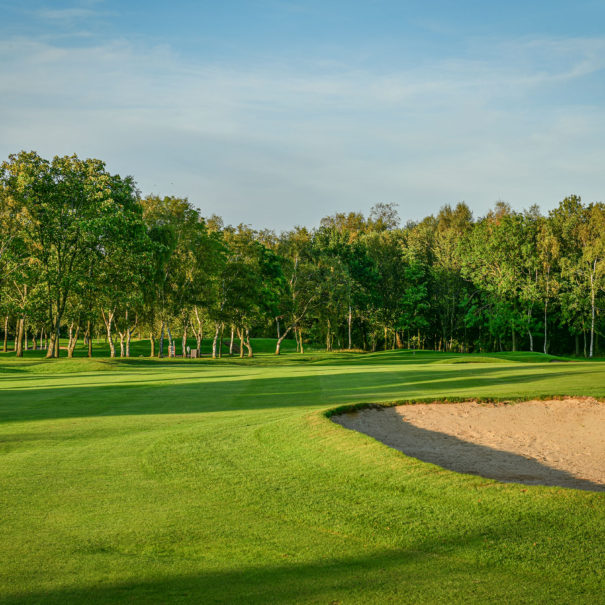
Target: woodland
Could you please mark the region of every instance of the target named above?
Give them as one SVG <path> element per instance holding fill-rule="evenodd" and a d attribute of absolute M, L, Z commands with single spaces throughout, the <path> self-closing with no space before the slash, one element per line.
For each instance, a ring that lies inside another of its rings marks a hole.
<path fill-rule="evenodd" d="M 0 167 L 0 311 L 3 332 L 2 351 L 13 350 L 20 358 L 27 350 L 44 350 L 47 357 L 72 356 L 79 342 L 92 357 L 99 338 L 107 341 L 112 356 L 129 357 L 132 339 L 149 339 L 149 356 L 195 356 L 253 355 L 253 337 L 274 338 L 276 355 L 285 339 L 295 339 L 298 352 L 310 347 L 337 350 L 427 349 L 452 353 L 526 351 L 594 357 L 599 354 L 599 339 L 605 328 L 605 203 L 586 203 L 571 194 L 546 214 L 535 205 L 521 212 L 500 201 L 485 216 L 475 217 L 466 204 L 444 205 L 437 215 L 402 223 L 395 204 L 377 203 L 366 217 L 358 211 L 325 216 L 316 228 L 296 227 L 280 233 L 224 224 L 220 216 L 206 216 L 187 198 L 141 195 L 133 178 L 110 174 L 102 161 L 68 156 L 46 160 L 33 151 L 11 155 Z"/>

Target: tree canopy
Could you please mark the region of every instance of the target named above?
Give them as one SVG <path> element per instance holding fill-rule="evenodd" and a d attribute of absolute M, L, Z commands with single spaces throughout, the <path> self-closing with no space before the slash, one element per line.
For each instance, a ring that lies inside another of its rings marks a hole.
<path fill-rule="evenodd" d="M 11 340 L 18 356 L 32 343 L 51 357 L 60 355 L 61 339 L 67 340 L 67 354 L 71 356 L 78 338 L 85 338 L 91 356 L 93 336 L 105 335 L 113 354 L 129 357 L 132 337 L 150 337 L 150 355 L 187 355 L 189 336 L 194 337 L 199 355 L 205 333 L 213 338 L 213 347 L 204 353 L 222 356 L 225 333 L 229 339 L 229 353 L 253 355 L 251 336 L 275 336 L 277 354 L 284 338 L 294 338 L 300 351 L 309 343 L 329 349 L 428 348 L 447 351 L 537 350 L 595 356 L 605 324 L 605 205 L 568 196 L 546 216 L 535 206 L 521 212 L 500 201 L 484 217 L 474 218 L 467 204 L 445 205 L 437 215 L 402 225 L 395 204 L 375 204 L 368 216 L 355 211 L 324 217 L 317 228 L 296 227 L 279 235 L 269 230 L 256 231 L 245 225 L 225 226 L 219 216 L 206 217 L 190 200 L 176 197 L 141 196 L 132 177 L 110 175 L 102 161 L 68 156 L 46 160 L 33 151 L 11 155 L 0 167 L 0 312 L 3 318 L 5 352 Z"/>

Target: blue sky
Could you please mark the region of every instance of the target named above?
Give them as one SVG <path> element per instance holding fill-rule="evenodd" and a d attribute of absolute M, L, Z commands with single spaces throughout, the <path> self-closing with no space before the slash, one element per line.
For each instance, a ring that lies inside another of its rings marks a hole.
<path fill-rule="evenodd" d="M 418 219 L 446 204 L 465 200 L 478 216 L 501 199 L 520 209 L 537 202 L 546 211 L 568 194 L 579 193 L 586 202 L 605 199 L 605 2 L 397 2 L 382 0 L 321 2 L 289 0 L 130 2 L 96 1 L 0 2 L 0 158 L 22 149 L 34 149 L 46 157 L 73 153 L 105 160 L 111 172 L 134 175 L 142 192 L 186 196 L 207 214 L 220 213 L 227 222 L 282 229 L 298 224 L 315 225 L 322 216 L 338 211 L 367 210 L 376 202 L 397 202 L 402 219 Z"/>

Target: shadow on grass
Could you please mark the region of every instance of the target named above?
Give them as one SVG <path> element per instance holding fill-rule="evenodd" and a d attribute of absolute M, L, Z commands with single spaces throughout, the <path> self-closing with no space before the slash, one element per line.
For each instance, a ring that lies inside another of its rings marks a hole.
<path fill-rule="evenodd" d="M 508 392 L 521 385 L 527 391 L 527 385 L 550 378 L 559 378 L 569 375 L 591 374 L 592 369 L 586 368 L 567 371 L 536 372 L 537 367 L 524 366 L 512 375 L 503 375 L 499 368 L 483 367 L 455 371 L 438 366 L 433 369 L 395 372 L 390 370 L 351 371 L 270 376 L 233 374 L 228 372 L 208 375 L 200 365 L 199 371 L 163 375 L 162 371 L 144 376 L 115 373 L 109 377 L 104 372 L 96 374 L 36 375 L 16 377 L 21 387 L 0 389 L 0 422 L 73 417 L 154 414 L 181 414 L 278 408 L 340 405 L 362 401 L 400 401 L 413 398 L 428 400 L 445 396 L 476 397 L 479 388 L 497 393 L 501 384 L 506 383 Z M 49 381 L 48 385 L 40 388 L 39 381 Z"/>
<path fill-rule="evenodd" d="M 545 588 L 539 578 L 521 577 L 501 567 L 469 566 L 468 562 L 447 555 L 481 541 L 481 537 L 472 536 L 446 543 L 419 545 L 416 550 L 394 550 L 367 552 L 362 556 L 301 563 L 289 562 L 285 553 L 284 563 L 217 571 L 202 571 L 185 575 L 161 576 L 146 580 L 35 592 L 21 595 L 5 596 L 2 602 L 6 605 L 20 605 L 38 603 L 62 605 L 76 603 L 205 603 L 269 604 L 282 605 L 306 602 L 336 604 L 361 601 L 376 603 L 402 603 L 469 602 L 505 601 L 501 599 Z M 440 557 L 441 565 L 435 565 L 435 557 Z"/>
<path fill-rule="evenodd" d="M 513 452 L 501 450 L 470 442 L 448 434 L 419 427 L 405 420 L 393 410 L 380 408 L 331 416 L 333 421 L 349 429 L 361 432 L 407 455 L 455 472 L 476 475 L 504 482 L 533 485 L 556 486 L 591 491 L 605 491 L 605 485 L 577 477 L 566 471 L 554 468 L 538 461 Z M 374 422 L 365 423 L 360 419 L 367 414 L 374 416 Z"/>
<path fill-rule="evenodd" d="M 466 363 L 546 363 L 554 361 L 571 361 L 570 357 L 560 357 L 534 352 L 455 353 L 426 350 L 412 350 L 404 349 L 359 353 L 361 352 L 337 351 L 331 352 L 307 346 L 305 354 L 298 353 L 293 342 L 286 340 L 282 345 L 282 353 L 279 357 L 274 354 L 276 341 L 272 339 L 253 339 L 254 358 L 250 359 L 246 355 L 241 359 L 238 352 L 232 356 L 228 355 L 228 345 L 223 346 L 223 358 L 214 361 L 211 357 L 211 342 L 204 340 L 203 357 L 196 359 L 170 358 L 150 358 L 147 340 L 132 342 L 130 358 L 113 357 L 112 362 L 127 364 L 198 364 L 206 362 L 215 363 L 241 363 L 246 364 L 263 363 L 270 360 L 271 364 L 308 362 L 320 365 L 344 365 L 360 362 L 366 365 L 385 364 Z M 95 345 L 93 359 L 87 358 L 87 348 L 80 346 L 74 352 L 74 360 L 109 360 L 109 347 L 104 343 Z M 23 359 L 41 362 L 45 359 L 46 352 L 42 350 L 27 350 Z M 10 361 L 16 358 L 13 350 L 6 353 L 0 352 L 0 360 Z M 67 360 L 66 351 L 62 350 L 60 359 Z M 195 348 L 195 341 L 188 340 L 189 347 Z M 589 361 L 582 358 L 574 361 Z M 57 360 L 49 360 L 51 364 Z M 178 351 L 181 350 L 179 341 Z"/>

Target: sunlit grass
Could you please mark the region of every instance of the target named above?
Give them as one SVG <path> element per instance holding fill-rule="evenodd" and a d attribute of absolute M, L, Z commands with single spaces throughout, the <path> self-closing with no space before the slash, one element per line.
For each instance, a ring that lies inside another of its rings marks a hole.
<path fill-rule="evenodd" d="M 31 352 L 22 360 L 0 355 L 0 592 L 6 603 L 188 602 L 205 603 L 372 603 L 537 602 L 596 603 L 602 598 L 605 525 L 604 494 L 508 484 L 449 472 L 407 457 L 363 435 L 342 429 L 325 418 L 326 410 L 351 403 L 470 397 L 515 398 L 555 395 L 605 396 L 605 364 L 597 362 L 555 363 L 540 354 L 481 355 L 474 358 L 426 352 L 390 351 L 372 354 L 308 352 L 304 356 L 291 352 L 276 359 L 270 340 L 257 343 L 255 359 L 151 360 L 137 355 L 148 354 L 148 342 L 134 343 L 132 360 L 38 359 Z"/>

